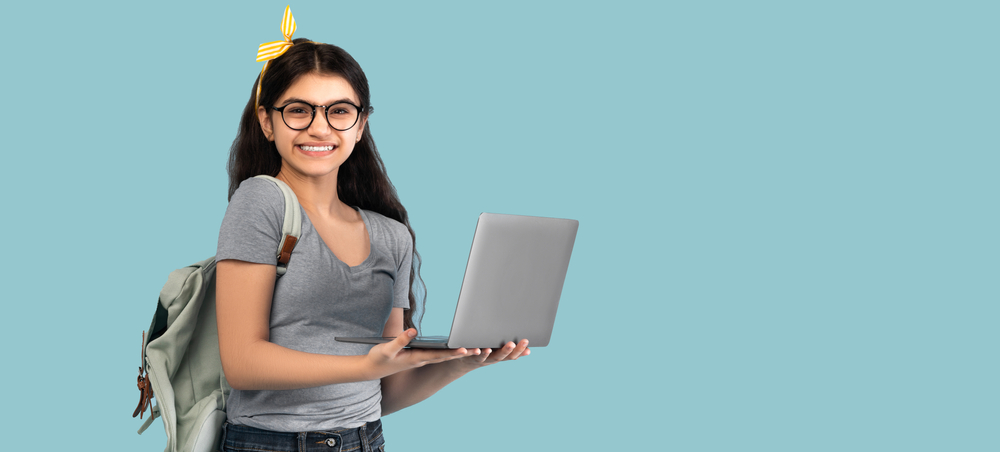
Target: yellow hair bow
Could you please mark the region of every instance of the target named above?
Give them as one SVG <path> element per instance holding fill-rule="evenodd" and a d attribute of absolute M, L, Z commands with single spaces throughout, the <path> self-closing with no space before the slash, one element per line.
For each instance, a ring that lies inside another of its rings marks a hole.
<path fill-rule="evenodd" d="M 284 13 L 281 25 L 281 30 L 285 40 L 274 41 L 262 44 L 259 47 L 256 62 L 265 61 L 265 65 L 262 69 L 256 92 L 255 109 L 259 107 L 259 103 L 262 81 L 270 61 L 284 54 L 292 45 L 292 37 L 296 29 L 296 23 L 288 5 Z"/>

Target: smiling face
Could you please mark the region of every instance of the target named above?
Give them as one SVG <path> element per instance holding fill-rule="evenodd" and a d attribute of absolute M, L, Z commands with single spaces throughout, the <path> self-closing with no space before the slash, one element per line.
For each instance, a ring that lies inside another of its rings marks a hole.
<path fill-rule="evenodd" d="M 333 128 L 324 116 L 327 112 L 325 108 L 317 109 L 311 124 L 304 130 L 293 130 L 283 121 L 281 112 L 260 105 L 257 112 L 262 130 L 269 140 L 274 142 L 282 160 L 281 172 L 290 172 L 302 177 L 317 178 L 336 177 L 338 168 L 351 154 L 356 143 L 361 140 L 367 117 L 363 113 L 355 125 L 346 131 L 340 131 Z M 340 76 L 309 73 L 298 78 L 275 103 L 274 107 L 281 108 L 293 102 L 304 102 L 311 105 L 331 105 L 338 102 L 349 102 L 355 105 L 361 105 L 359 98 L 347 80 Z"/>

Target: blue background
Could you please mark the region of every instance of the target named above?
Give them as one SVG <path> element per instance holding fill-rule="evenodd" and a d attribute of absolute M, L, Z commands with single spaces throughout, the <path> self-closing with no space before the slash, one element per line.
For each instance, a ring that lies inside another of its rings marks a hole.
<path fill-rule="evenodd" d="M 370 122 L 389 173 L 412 217 L 429 293 L 424 330 L 437 335 L 448 331 L 477 215 L 482 211 L 576 218 L 580 227 L 551 345 L 522 360 L 475 371 L 421 404 L 384 418 L 391 450 L 503 450 L 638 449 L 692 451 L 882 451 L 999 450 L 998 320 L 1000 119 L 997 2 L 954 1 L 735 2 L 326 2 L 292 3 L 300 37 L 338 44 L 353 54 L 369 75 L 376 112 Z M 15 4 L 4 7 L 3 131 L 3 308 L 0 431 L 6 450 L 68 446 L 84 450 L 160 450 L 164 442 L 160 420 L 140 438 L 134 419 L 140 332 L 148 326 L 158 292 L 169 271 L 213 254 L 226 202 L 225 164 L 239 116 L 262 64 L 253 61 L 258 44 L 280 38 L 280 17 L 286 3 L 270 2 L 101 2 Z"/>

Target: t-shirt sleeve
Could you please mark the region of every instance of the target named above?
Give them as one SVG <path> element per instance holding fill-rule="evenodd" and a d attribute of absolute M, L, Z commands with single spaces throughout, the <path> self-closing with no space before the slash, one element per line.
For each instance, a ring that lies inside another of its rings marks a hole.
<path fill-rule="evenodd" d="M 216 257 L 217 261 L 232 259 L 256 263 L 277 265 L 277 249 L 281 234 L 281 225 L 284 215 L 284 199 L 279 189 L 269 180 L 257 178 L 251 178 L 242 182 L 231 198 L 221 226 Z"/>
<path fill-rule="evenodd" d="M 412 261 L 413 244 L 412 237 L 405 225 L 397 222 L 395 224 L 399 232 L 396 234 L 397 240 L 398 254 L 401 258 L 397 266 L 396 276 L 394 283 L 394 294 L 393 307 L 398 307 L 409 309 L 409 303 L 410 277 Z"/>

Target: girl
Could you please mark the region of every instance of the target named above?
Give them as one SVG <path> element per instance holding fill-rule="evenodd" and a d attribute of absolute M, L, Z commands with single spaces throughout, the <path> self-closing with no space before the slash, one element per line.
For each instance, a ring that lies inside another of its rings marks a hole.
<path fill-rule="evenodd" d="M 403 349 L 416 333 L 413 315 L 418 303 L 411 286 L 418 277 L 412 229 L 375 146 L 368 122 L 372 109 L 366 76 L 352 56 L 336 46 L 295 38 L 286 52 L 268 63 L 248 101 L 229 157 L 230 201 L 221 229 L 217 257 L 217 302 L 220 351 L 225 375 L 233 390 L 227 403 L 228 420 L 223 429 L 222 450 L 301 450 L 318 445 L 367 451 L 385 449 L 379 417 L 419 402 L 472 369 L 530 354 L 525 341 L 498 349 L 421 350 Z M 303 209 L 302 232 L 283 277 L 276 278 L 276 255 L 284 209 L 281 193 L 272 182 L 251 176 L 262 174 L 273 175 L 293 189 Z M 374 346 L 336 342 L 334 336 L 379 336 L 397 337 L 393 342 Z"/>

